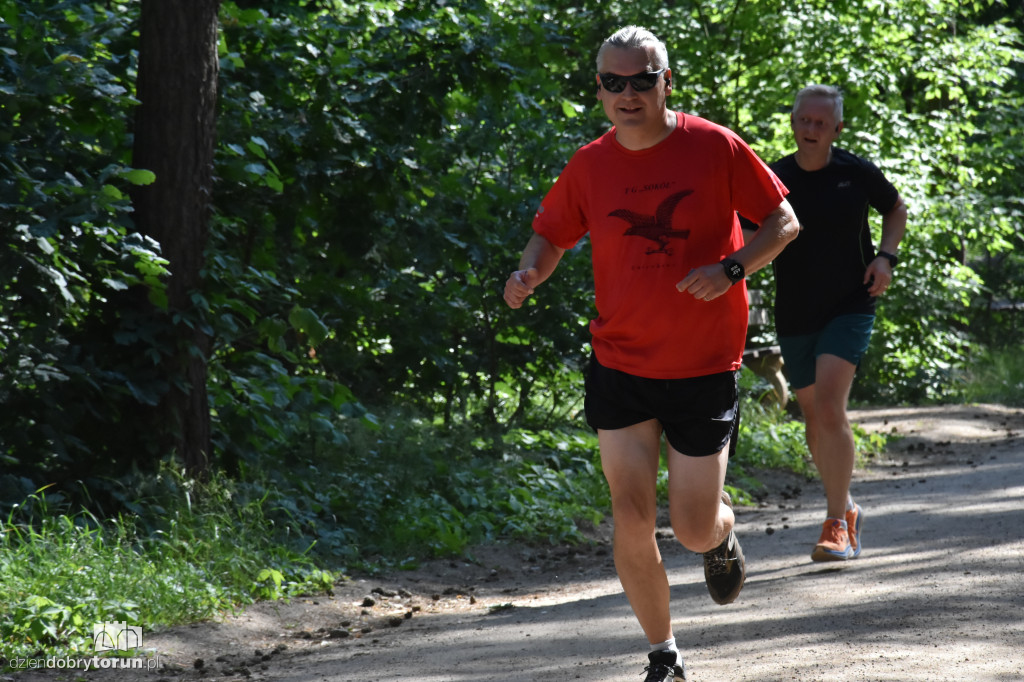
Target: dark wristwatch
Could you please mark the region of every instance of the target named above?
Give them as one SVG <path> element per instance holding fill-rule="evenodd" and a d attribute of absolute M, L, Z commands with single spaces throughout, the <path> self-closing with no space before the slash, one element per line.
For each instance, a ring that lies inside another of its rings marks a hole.
<path fill-rule="evenodd" d="M 875 258 L 882 257 L 889 261 L 891 267 L 895 268 L 899 261 L 898 257 L 896 255 L 883 251 L 878 251 Z"/>
<path fill-rule="evenodd" d="M 745 278 L 745 270 L 743 265 L 732 258 L 726 257 L 721 262 L 724 268 L 726 275 L 733 286 Z"/>

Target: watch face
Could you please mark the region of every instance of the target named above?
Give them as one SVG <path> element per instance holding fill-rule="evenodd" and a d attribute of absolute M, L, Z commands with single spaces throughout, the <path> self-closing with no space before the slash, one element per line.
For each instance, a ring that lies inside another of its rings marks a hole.
<path fill-rule="evenodd" d="M 742 265 L 736 261 L 729 259 L 724 262 L 725 270 L 728 278 L 734 283 L 738 282 L 744 278 L 744 269 Z"/>

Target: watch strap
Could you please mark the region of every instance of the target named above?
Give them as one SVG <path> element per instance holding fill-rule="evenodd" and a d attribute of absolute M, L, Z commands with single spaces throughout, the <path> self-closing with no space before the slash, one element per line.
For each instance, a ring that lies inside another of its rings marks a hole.
<path fill-rule="evenodd" d="M 896 267 L 899 261 L 898 257 L 894 254 L 884 251 L 879 250 L 876 255 L 876 258 L 882 257 L 889 261 L 891 267 Z"/>

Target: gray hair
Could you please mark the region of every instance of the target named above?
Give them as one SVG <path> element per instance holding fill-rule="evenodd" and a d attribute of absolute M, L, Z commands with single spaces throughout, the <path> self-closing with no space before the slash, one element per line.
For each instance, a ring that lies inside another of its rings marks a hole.
<path fill-rule="evenodd" d="M 804 99 L 810 97 L 820 97 L 830 99 L 833 103 L 836 122 L 838 123 L 843 121 L 843 97 L 840 91 L 836 87 L 825 85 L 816 84 L 805 87 L 798 92 L 794 101 L 792 112 L 796 113 Z"/>
<path fill-rule="evenodd" d="M 601 72 L 602 58 L 608 48 L 631 49 L 641 49 L 647 51 L 650 56 L 649 71 L 655 71 L 669 68 L 667 49 L 664 43 L 648 30 L 642 27 L 631 25 L 617 31 L 605 40 L 598 51 L 596 59 L 597 70 Z"/>

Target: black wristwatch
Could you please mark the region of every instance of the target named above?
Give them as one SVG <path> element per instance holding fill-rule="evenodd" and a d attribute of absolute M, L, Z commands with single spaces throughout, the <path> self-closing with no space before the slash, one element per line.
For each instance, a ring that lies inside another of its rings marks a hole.
<path fill-rule="evenodd" d="M 726 257 L 721 262 L 724 268 L 725 273 L 733 286 L 745 278 L 745 270 L 743 265 L 732 258 Z"/>
<path fill-rule="evenodd" d="M 883 251 L 878 251 L 875 258 L 882 257 L 889 261 L 891 267 L 895 268 L 899 261 L 898 257 L 896 255 Z"/>

